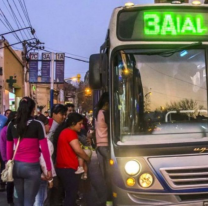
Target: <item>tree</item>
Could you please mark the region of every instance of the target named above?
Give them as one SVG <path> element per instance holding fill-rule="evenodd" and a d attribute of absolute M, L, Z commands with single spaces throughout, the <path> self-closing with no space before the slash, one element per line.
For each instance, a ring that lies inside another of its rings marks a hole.
<path fill-rule="evenodd" d="M 190 117 L 194 117 L 194 118 L 198 115 L 199 115 L 200 112 L 197 110 L 201 110 L 205 108 L 201 105 L 198 105 L 197 101 L 192 99 L 184 99 L 177 102 L 171 102 L 171 103 L 166 105 L 166 110 L 168 111 L 172 111 L 189 110 L 194 110 L 194 112 L 191 112 L 189 113 Z"/>
<path fill-rule="evenodd" d="M 81 81 L 78 88 L 77 89 L 78 104 L 78 108 L 81 107 L 82 112 L 88 112 L 93 109 L 93 98 L 92 94 L 90 97 L 90 95 L 86 95 L 86 89 L 90 87 L 82 81 Z"/>

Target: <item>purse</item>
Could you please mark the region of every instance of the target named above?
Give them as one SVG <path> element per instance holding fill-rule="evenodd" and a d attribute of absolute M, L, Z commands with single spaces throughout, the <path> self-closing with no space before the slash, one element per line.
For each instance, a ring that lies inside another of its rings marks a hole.
<path fill-rule="evenodd" d="M 14 160 L 18 147 L 20 142 L 20 138 L 19 137 L 18 141 L 14 154 L 12 160 L 10 160 L 6 163 L 6 167 L 5 168 L 2 172 L 1 174 L 1 178 L 3 182 L 12 182 L 14 181 L 13 176 L 13 174 Z"/>

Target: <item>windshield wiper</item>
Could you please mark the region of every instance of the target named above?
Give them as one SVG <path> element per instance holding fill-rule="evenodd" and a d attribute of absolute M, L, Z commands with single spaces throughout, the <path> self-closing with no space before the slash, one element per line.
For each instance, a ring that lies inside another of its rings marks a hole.
<path fill-rule="evenodd" d="M 169 57 L 173 55 L 174 53 L 182 51 L 182 50 L 194 48 L 198 46 L 201 46 L 202 44 L 202 42 L 199 42 L 195 43 L 181 47 L 174 49 L 164 51 L 164 50 L 157 51 L 144 53 L 144 54 L 149 55 L 159 55 L 165 57 Z"/>

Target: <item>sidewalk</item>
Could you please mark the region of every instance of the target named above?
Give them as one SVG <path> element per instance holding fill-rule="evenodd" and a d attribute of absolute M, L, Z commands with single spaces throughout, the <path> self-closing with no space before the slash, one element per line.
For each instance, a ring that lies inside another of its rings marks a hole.
<path fill-rule="evenodd" d="M 3 206 L 8 206 L 6 198 L 6 192 L 0 192 L 0 205 Z"/>
<path fill-rule="evenodd" d="M 95 151 L 93 151 L 90 164 L 88 165 L 89 173 L 89 179 L 87 180 L 81 180 L 83 192 L 84 197 L 82 201 L 80 201 L 81 204 L 79 205 L 86 206 L 99 206 L 100 198 L 105 192 L 104 188 L 100 186 L 103 185 L 102 180 L 103 180 L 99 166 L 97 158 L 97 155 Z M 0 206 L 8 206 L 6 198 L 6 192 L 0 192 Z"/>

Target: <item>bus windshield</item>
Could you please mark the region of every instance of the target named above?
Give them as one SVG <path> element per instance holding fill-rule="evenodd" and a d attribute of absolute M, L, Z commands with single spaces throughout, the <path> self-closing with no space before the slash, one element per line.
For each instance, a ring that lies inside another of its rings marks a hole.
<path fill-rule="evenodd" d="M 140 50 L 120 50 L 114 55 L 113 62 L 114 77 L 113 86 L 113 109 L 115 128 L 114 127 L 115 140 L 118 145 L 133 145 L 177 143 L 197 142 L 208 141 L 208 133 L 207 94 L 205 50 L 201 49 L 194 49 L 177 51 L 168 55 L 160 55 L 155 52 L 155 55 L 148 55 L 148 49 L 144 54 L 144 50 Z"/>

